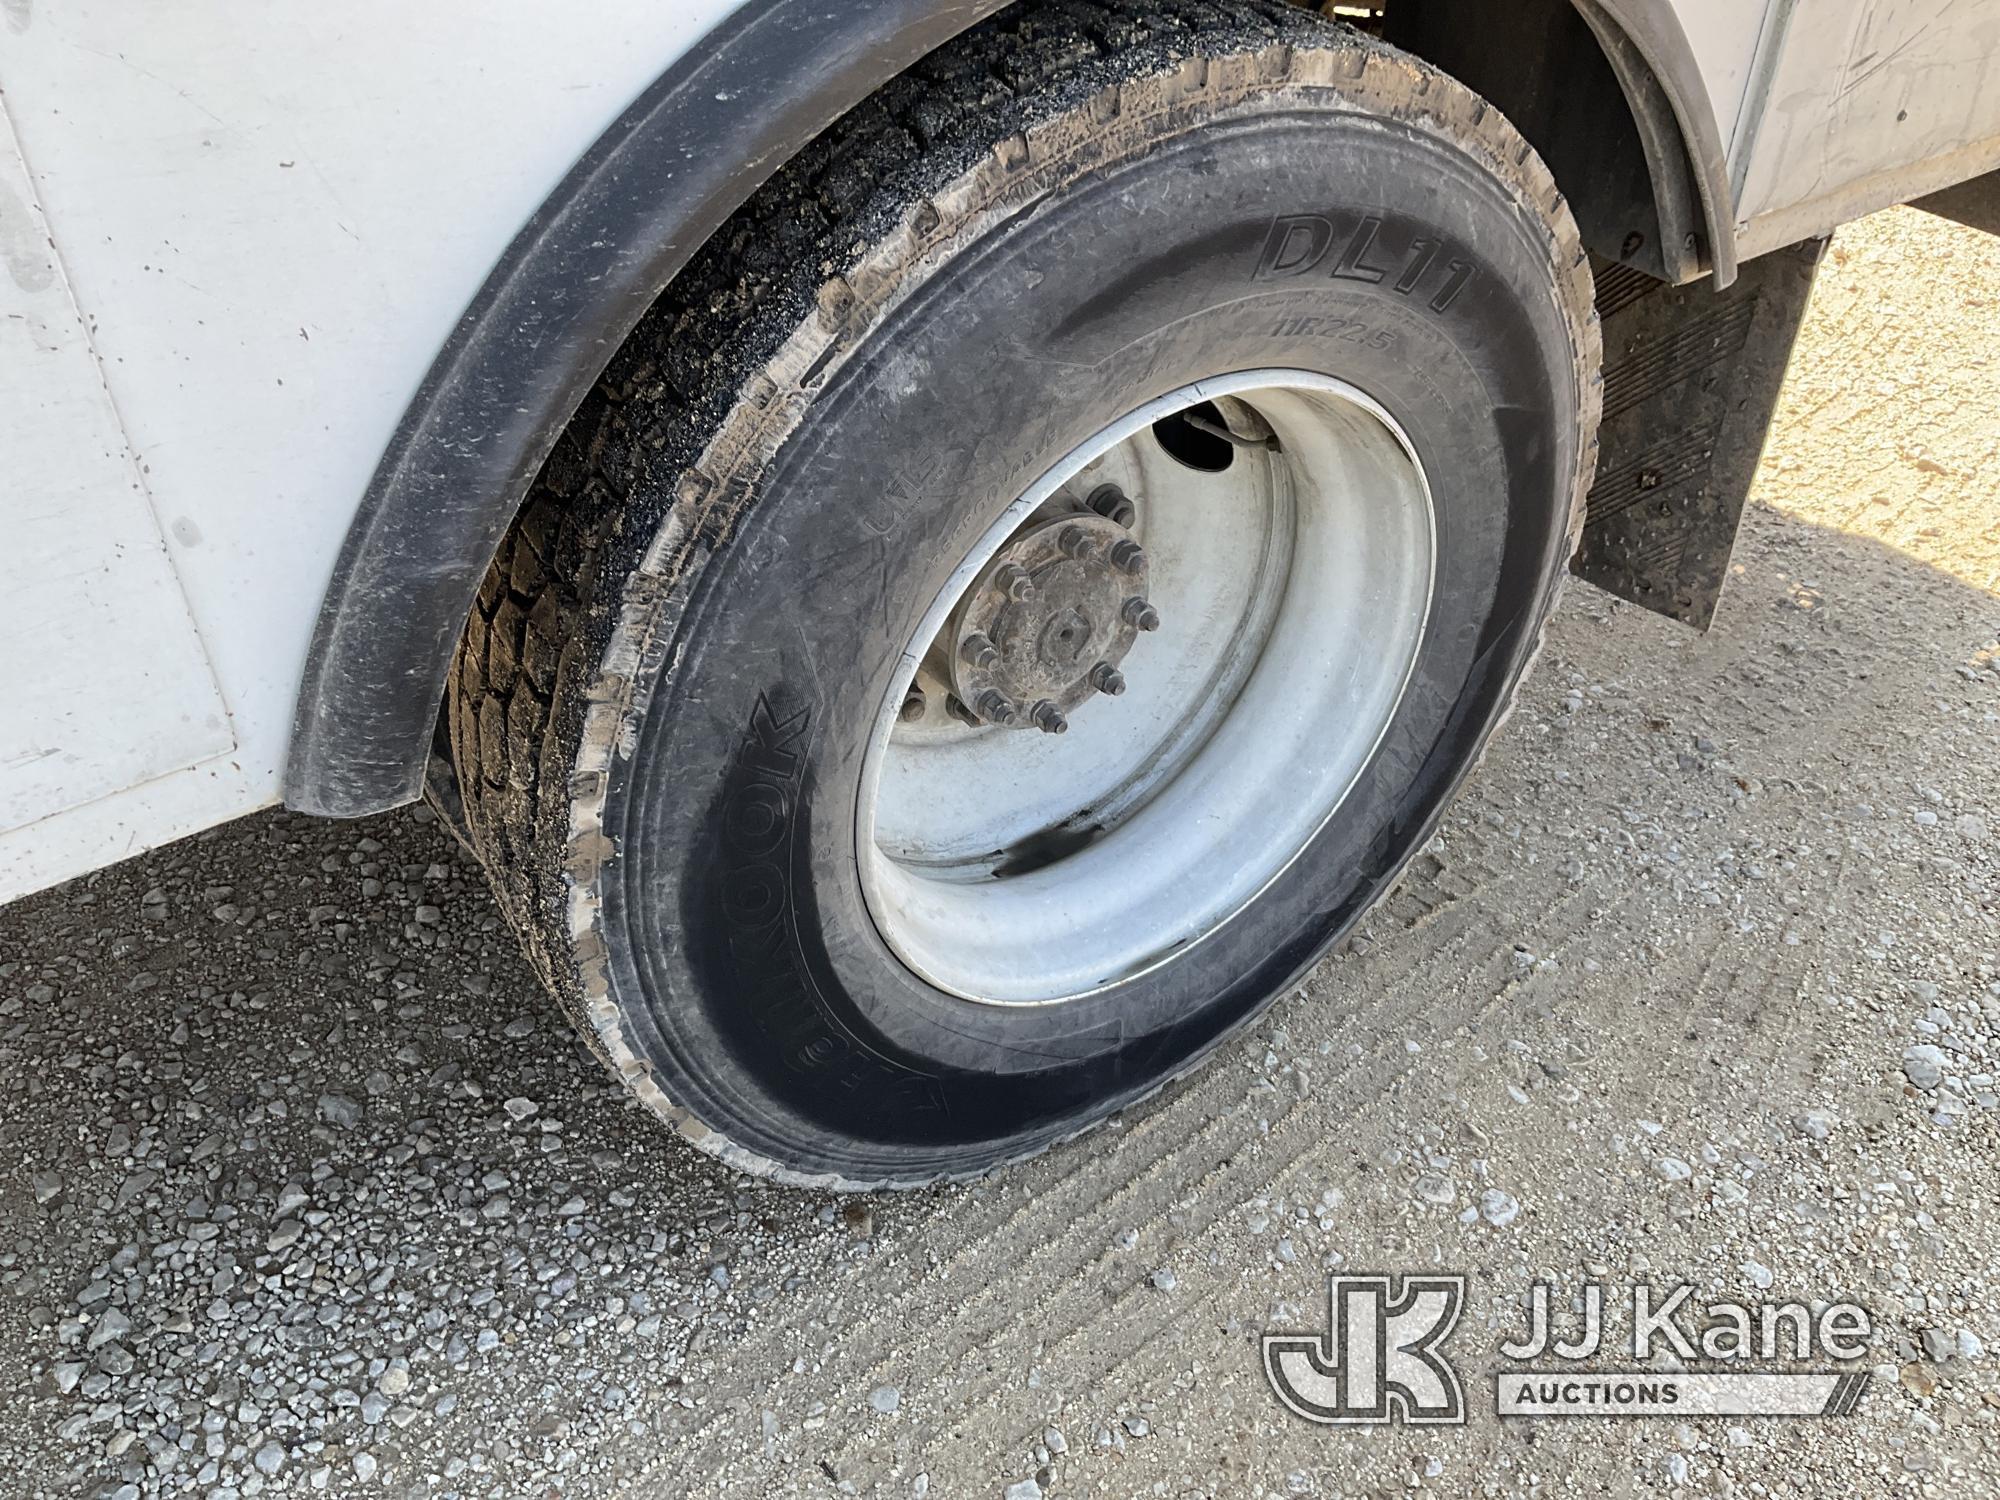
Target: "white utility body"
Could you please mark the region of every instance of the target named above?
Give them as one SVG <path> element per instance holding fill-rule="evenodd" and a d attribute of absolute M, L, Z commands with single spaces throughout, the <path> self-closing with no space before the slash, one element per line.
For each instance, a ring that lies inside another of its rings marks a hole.
<path fill-rule="evenodd" d="M 208 0 L 191 9 L 106 0 L 10 0 L 0 13 L 0 248 L 0 510 L 19 611 L 0 665 L 0 897 L 18 895 L 279 800 L 293 705 L 321 596 L 369 475 L 426 368 L 498 255 L 573 162 L 651 79 L 734 8 L 727 0 L 593 3 L 588 15 L 526 0 L 408 6 L 377 0 L 323 7 Z"/>

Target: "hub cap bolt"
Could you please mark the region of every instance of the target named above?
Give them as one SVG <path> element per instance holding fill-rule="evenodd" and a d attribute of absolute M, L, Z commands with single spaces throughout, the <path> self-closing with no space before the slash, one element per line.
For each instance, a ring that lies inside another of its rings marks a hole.
<path fill-rule="evenodd" d="M 969 727 L 979 727 L 981 721 L 978 716 L 955 695 L 948 694 L 946 700 L 946 714 L 955 721 Z"/>
<path fill-rule="evenodd" d="M 1136 596 L 1127 599 L 1122 608 L 1122 615 L 1125 621 L 1143 631 L 1154 631 L 1160 628 L 1161 620 L 1157 611 L 1146 599 Z"/>
<path fill-rule="evenodd" d="M 1090 683 L 1097 691 L 1110 696 L 1122 695 L 1126 689 L 1126 681 L 1122 673 L 1107 662 L 1098 662 L 1090 674 Z"/>
<path fill-rule="evenodd" d="M 1032 577 L 1019 564 L 1007 563 L 994 573 L 993 582 L 1008 598 L 1016 602 L 1024 601 L 1034 596 L 1035 587 Z"/>
<path fill-rule="evenodd" d="M 965 661 L 975 668 L 987 670 L 999 660 L 999 652 L 988 636 L 982 633 L 975 633 L 966 637 L 961 647 L 961 653 Z"/>
<path fill-rule="evenodd" d="M 1078 559 L 1087 556 L 1093 549 L 1093 539 L 1081 526 L 1070 525 L 1064 528 L 1058 537 L 1058 547 L 1067 558 Z"/>
<path fill-rule="evenodd" d="M 926 711 L 926 700 L 922 690 L 913 688 L 906 696 L 899 710 L 899 717 L 902 722 L 912 723 L 922 719 Z"/>
<path fill-rule="evenodd" d="M 1136 508 L 1133 503 L 1116 485 L 1107 483 L 1094 490 L 1086 502 L 1090 509 L 1121 527 L 1130 527 L 1136 519 Z"/>
<path fill-rule="evenodd" d="M 1128 574 L 1137 573 L 1144 566 L 1145 556 L 1143 548 L 1137 541 L 1126 539 L 1118 542 L 1111 548 L 1109 556 L 1113 566 Z"/>
<path fill-rule="evenodd" d="M 1060 735 L 1067 731 L 1068 723 L 1066 718 L 1053 702 L 1045 699 L 1037 702 L 1032 712 L 1032 717 L 1036 726 L 1044 733 Z"/>
<path fill-rule="evenodd" d="M 981 694 L 975 707 L 980 717 L 995 724 L 1006 725 L 1012 723 L 1016 716 L 1015 706 L 1004 694 L 994 689 L 989 689 Z"/>

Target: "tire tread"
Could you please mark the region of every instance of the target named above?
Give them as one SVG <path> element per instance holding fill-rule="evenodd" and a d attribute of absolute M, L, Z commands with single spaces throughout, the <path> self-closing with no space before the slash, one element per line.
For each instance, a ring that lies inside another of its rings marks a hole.
<path fill-rule="evenodd" d="M 557 442 L 483 580 L 449 683 L 447 735 L 463 800 L 465 830 L 533 964 L 606 1064 L 696 1144 L 742 1168 L 793 1181 L 854 1188 L 915 1186 L 976 1171 L 852 1182 L 800 1176 L 731 1142 L 664 1096 L 622 1034 L 614 1005 L 586 1000 L 581 956 L 596 936 L 577 927 L 606 842 L 594 829 L 579 842 L 577 806 L 601 795 L 603 772 L 580 765 L 588 714 L 620 686 L 605 665 L 633 590 L 671 591 L 700 554 L 723 544 L 740 500 L 705 469 L 713 445 L 741 404 L 778 401 L 789 387 L 773 364 L 803 320 L 839 321 L 858 299 L 847 279 L 872 246 L 922 238 L 954 212 L 945 202 L 966 179 L 1031 163 L 1044 141 L 1074 143 L 1076 121 L 1165 108 L 1236 78 L 1264 88 L 1303 84 L 1361 94 L 1474 156 L 1534 210 L 1549 238 L 1564 326 L 1572 331 L 1583 424 L 1568 537 L 1573 552 L 1595 463 L 1599 350 L 1590 274 L 1575 226 L 1545 166 L 1497 110 L 1435 70 L 1364 35 L 1277 0 L 1046 0 L 1014 6 L 957 38 L 859 105 L 789 162 L 691 260 L 617 352 Z M 1531 653 L 1537 654 L 1565 569 L 1554 568 Z M 653 556 L 674 518 L 687 518 L 671 555 Z"/>

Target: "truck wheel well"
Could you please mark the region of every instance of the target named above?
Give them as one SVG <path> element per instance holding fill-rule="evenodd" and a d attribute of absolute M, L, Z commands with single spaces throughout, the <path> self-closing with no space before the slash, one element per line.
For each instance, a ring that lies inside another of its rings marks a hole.
<path fill-rule="evenodd" d="M 850 107 L 978 21 L 1007 8 L 1007 0 L 885 0 L 831 7 L 814 0 L 748 0 L 731 19 L 666 71 L 586 153 L 503 254 L 436 358 L 384 451 L 336 560 L 302 676 L 283 791 L 287 807 L 327 816 L 361 816 L 414 800 L 423 788 L 447 672 L 479 584 L 543 461 L 613 353 L 693 253 L 773 172 Z M 1548 160 L 1594 249 L 1615 238 L 1611 256 L 1678 281 L 1711 264 L 1720 285 L 1734 274 L 1734 254 L 1720 146 L 1686 39 L 1665 0 L 1389 0 L 1388 35 L 1494 101 Z M 1570 99 L 1569 80 L 1522 55 L 1528 35 L 1554 36 L 1594 81 L 1587 110 Z M 1587 147 L 1616 139 L 1615 169 L 1591 170 Z M 1709 235 L 1701 241 L 1695 202 L 1705 209 Z M 1651 181 L 1633 170 L 1634 139 Z"/>
<path fill-rule="evenodd" d="M 1448 72 L 1500 109 L 1539 152 L 1566 195 L 1589 250 L 1670 283 L 1685 282 L 1713 269 L 1733 273 L 1733 257 L 1704 215 L 1709 194 L 1700 178 L 1683 117 L 1641 42 L 1647 23 L 1657 28 L 1673 21 L 1672 14 L 1608 0 L 1390 0 L 1383 18 L 1384 38 Z"/>

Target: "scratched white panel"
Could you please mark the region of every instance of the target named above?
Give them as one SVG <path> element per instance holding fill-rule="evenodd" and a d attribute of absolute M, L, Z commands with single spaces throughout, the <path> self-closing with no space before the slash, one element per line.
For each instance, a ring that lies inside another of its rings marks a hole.
<path fill-rule="evenodd" d="M 0 536 L 6 569 L 0 614 L 0 830 L 12 829 L 230 751 L 230 724 L 31 188 L 14 134 L 0 111 Z"/>
<path fill-rule="evenodd" d="M 1825 199 L 1838 204 L 1827 223 L 1987 170 L 2000 146 L 2000 0 L 1811 0 L 1794 8 L 1745 168 L 1739 216 L 1748 219 Z M 1943 175 L 1932 178 L 1910 171 L 1932 161 L 1944 164 Z M 1794 235 L 1824 226 L 1802 218 L 1788 228 Z"/>

